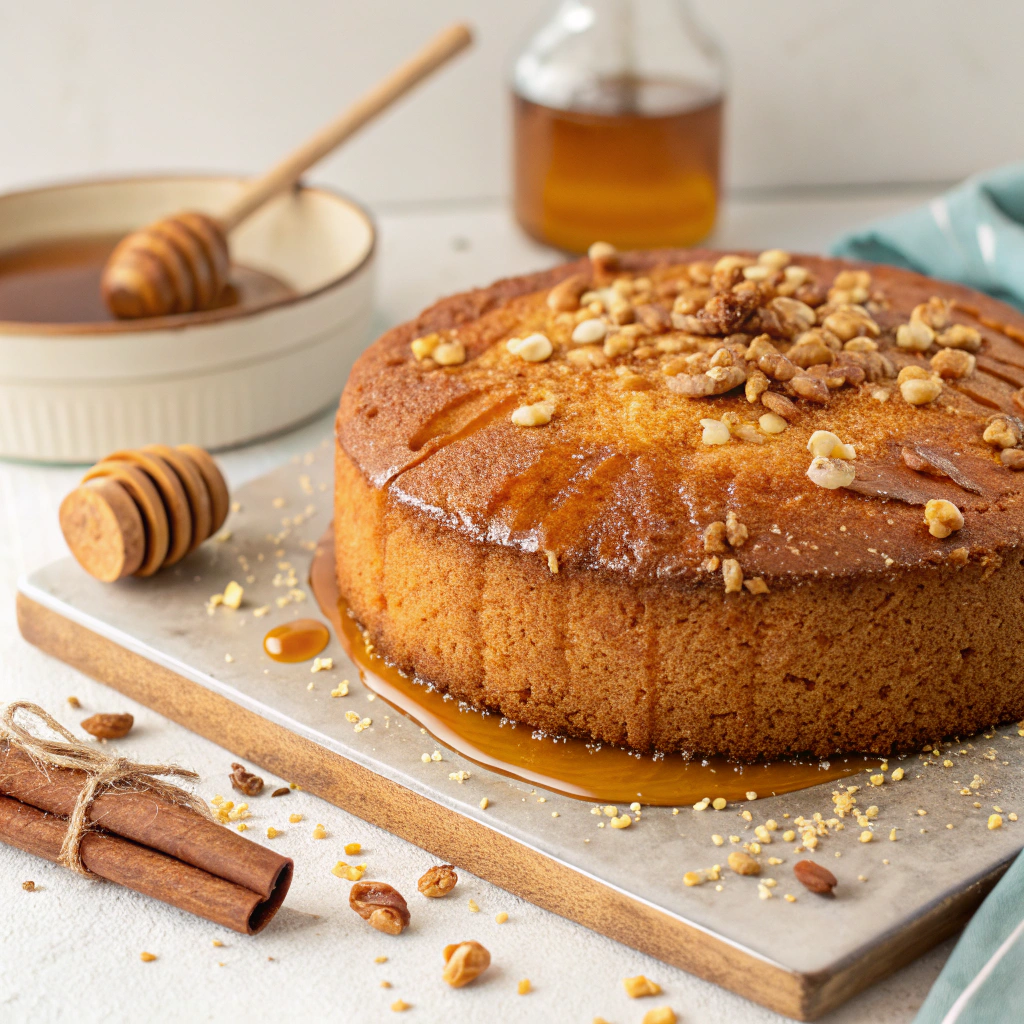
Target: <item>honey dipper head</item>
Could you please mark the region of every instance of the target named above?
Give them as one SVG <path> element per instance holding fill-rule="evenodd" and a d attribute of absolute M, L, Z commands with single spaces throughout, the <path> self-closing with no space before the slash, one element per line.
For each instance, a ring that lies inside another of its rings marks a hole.
<path fill-rule="evenodd" d="M 113 315 L 125 319 L 142 318 L 199 311 L 211 308 L 218 304 L 229 281 L 230 264 L 227 243 L 223 230 L 212 218 L 198 212 L 185 212 L 160 220 L 127 236 L 117 245 L 107 261 L 101 280 L 102 297 Z"/>

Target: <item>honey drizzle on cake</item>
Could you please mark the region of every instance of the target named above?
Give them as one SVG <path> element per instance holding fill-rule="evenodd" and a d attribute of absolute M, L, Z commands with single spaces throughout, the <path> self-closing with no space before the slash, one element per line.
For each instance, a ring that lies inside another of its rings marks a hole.
<path fill-rule="evenodd" d="M 686 761 L 682 755 L 645 756 L 608 744 L 589 744 L 575 738 L 538 736 L 529 728 L 468 707 L 394 668 L 368 647 L 364 635 L 339 596 L 334 563 L 333 530 L 329 528 L 318 544 L 310 570 L 310 585 L 323 614 L 331 621 L 339 639 L 367 687 L 427 731 L 436 740 L 481 766 L 577 799 L 605 803 L 641 801 L 644 805 L 663 806 L 689 805 L 710 796 L 742 801 L 751 790 L 763 797 L 801 790 L 873 768 L 879 760 L 854 755 L 834 758 L 830 762 L 794 761 L 741 765 L 723 758 Z"/>

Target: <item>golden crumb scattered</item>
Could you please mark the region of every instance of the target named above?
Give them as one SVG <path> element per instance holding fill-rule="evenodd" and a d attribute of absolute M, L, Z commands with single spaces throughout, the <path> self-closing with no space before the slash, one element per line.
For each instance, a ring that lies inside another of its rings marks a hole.
<path fill-rule="evenodd" d="M 226 586 L 222 596 L 222 602 L 224 606 L 236 610 L 241 606 L 244 594 L 244 589 L 235 581 L 231 581 Z"/>
<path fill-rule="evenodd" d="M 22 883 L 22 887 L 24 891 L 31 892 L 36 891 L 37 887 L 34 881 L 30 880 L 27 880 Z"/>
<path fill-rule="evenodd" d="M 70 696 L 66 699 L 69 706 L 75 709 L 81 708 L 81 703 L 77 696 Z"/>
<path fill-rule="evenodd" d="M 386 980 L 381 980 L 379 983 L 379 987 L 388 989 L 392 987 L 391 981 Z"/>
<path fill-rule="evenodd" d="M 399 999 L 392 1003 L 390 1007 L 393 1012 L 403 1012 L 413 1007 L 412 1004 L 410 1004 L 401 999 Z"/>
<path fill-rule="evenodd" d="M 270 825 L 267 830 L 266 834 L 268 838 L 272 839 L 283 833 L 277 829 Z"/>
<path fill-rule="evenodd" d="M 211 940 L 214 947 L 223 947 L 224 943 L 218 939 Z"/>
<path fill-rule="evenodd" d="M 987 826 L 988 830 L 994 830 L 1002 827 L 1003 823 L 1003 820 L 1001 815 L 993 813 L 988 817 Z"/>
<path fill-rule="evenodd" d="M 374 963 L 384 963 L 388 961 L 388 956 L 382 955 L 374 958 Z"/>
<path fill-rule="evenodd" d="M 623 979 L 623 984 L 627 994 L 631 998 L 638 998 L 660 994 L 662 990 L 658 984 L 648 979 L 642 975 L 636 976 Z"/>
<path fill-rule="evenodd" d="M 290 823 L 297 823 L 301 821 L 303 816 L 298 813 L 294 813 L 290 815 L 288 819 Z"/>
<path fill-rule="evenodd" d="M 361 880 L 366 869 L 366 863 L 352 866 L 340 861 L 331 869 L 331 873 L 340 878 L 353 882 L 357 882 Z"/>
<path fill-rule="evenodd" d="M 471 777 L 471 774 L 467 771 L 462 770 L 450 773 L 449 774 L 449 781 L 455 781 L 461 784 Z"/>
<path fill-rule="evenodd" d="M 620 816 L 611 818 L 608 824 L 615 829 L 624 829 L 629 827 L 632 823 L 632 818 L 626 814 Z"/>
<path fill-rule="evenodd" d="M 754 791 L 749 791 L 745 794 L 747 801 L 753 801 L 758 798 L 758 794 Z"/>
<path fill-rule="evenodd" d="M 905 774 L 903 767 L 898 767 L 892 772 L 890 777 L 894 781 L 899 781 L 903 779 Z"/>
<path fill-rule="evenodd" d="M 316 657 L 311 667 L 311 673 L 317 673 L 323 671 L 328 671 L 333 669 L 333 657 Z"/>
<path fill-rule="evenodd" d="M 348 855 L 354 855 L 360 853 L 362 849 L 360 842 L 351 842 L 344 845 L 344 852 Z"/>
<path fill-rule="evenodd" d="M 642 1024 L 677 1024 L 678 1019 L 674 1011 L 671 1007 L 665 1006 L 652 1009 L 646 1012 L 642 1020 Z"/>
<path fill-rule="evenodd" d="M 517 991 L 519 995 L 524 995 L 529 994 L 532 990 L 531 982 L 527 979 L 523 979 L 518 982 Z"/>
<path fill-rule="evenodd" d="M 862 843 L 867 843 L 873 841 L 873 832 L 866 830 L 861 832 L 858 840 Z"/>
<path fill-rule="evenodd" d="M 247 830 L 248 826 L 243 822 L 238 824 L 237 824 L 236 828 L 238 832 L 243 832 Z"/>
<path fill-rule="evenodd" d="M 330 696 L 335 698 L 347 696 L 349 692 L 349 680 L 343 680 L 337 687 L 330 691 Z"/>
<path fill-rule="evenodd" d="M 149 952 L 144 951 L 140 953 L 140 960 L 144 962 L 151 962 L 156 960 L 157 956 Z"/>
<path fill-rule="evenodd" d="M 797 901 L 797 897 L 791 894 L 784 894 L 784 900 L 791 903 Z"/>
<path fill-rule="evenodd" d="M 476 913 L 480 911 L 480 908 L 476 901 L 472 899 L 468 899 L 468 908 L 471 912 Z"/>
<path fill-rule="evenodd" d="M 719 797 L 713 800 L 711 806 L 716 810 L 722 810 L 727 806 L 727 802 L 725 798 Z"/>
<path fill-rule="evenodd" d="M 482 797 L 479 803 L 480 810 L 486 810 L 489 806 L 489 800 L 486 796 Z"/>
<path fill-rule="evenodd" d="M 508 913 L 504 911 L 501 911 L 496 914 L 495 919 L 496 923 L 501 924 L 506 923 L 509 919 Z"/>

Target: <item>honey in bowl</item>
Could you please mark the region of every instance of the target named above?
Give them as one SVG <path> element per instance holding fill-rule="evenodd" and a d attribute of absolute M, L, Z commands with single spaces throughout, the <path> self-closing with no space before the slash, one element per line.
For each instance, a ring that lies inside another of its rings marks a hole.
<path fill-rule="evenodd" d="M 310 660 L 323 651 L 330 639 L 330 633 L 327 627 L 316 619 L 298 619 L 273 628 L 264 636 L 263 647 L 268 656 L 277 662 L 294 663 Z"/>
<path fill-rule="evenodd" d="M 340 596 L 336 580 L 332 533 L 330 529 L 319 542 L 310 571 L 310 584 L 323 614 L 332 622 L 341 643 L 367 687 L 459 754 L 489 769 L 575 798 L 607 804 L 628 804 L 637 800 L 651 806 L 679 806 L 696 803 L 705 797 L 744 800 L 751 791 L 763 797 L 791 792 L 874 768 L 880 759 L 851 755 L 824 762 L 813 760 L 741 765 L 723 758 L 689 759 L 680 754 L 644 755 L 607 744 L 588 743 L 576 738 L 537 736 L 528 726 L 519 727 L 497 715 L 469 709 L 389 665 L 367 642 Z"/>
<path fill-rule="evenodd" d="M 119 240 L 119 235 L 57 239 L 0 252 L 0 322 L 61 324 L 104 323 L 117 321 L 101 298 L 100 279 L 108 257 Z M 297 294 L 290 286 L 271 274 L 234 263 L 231 284 L 225 290 L 218 308 L 232 307 L 240 312 L 271 304 Z"/>

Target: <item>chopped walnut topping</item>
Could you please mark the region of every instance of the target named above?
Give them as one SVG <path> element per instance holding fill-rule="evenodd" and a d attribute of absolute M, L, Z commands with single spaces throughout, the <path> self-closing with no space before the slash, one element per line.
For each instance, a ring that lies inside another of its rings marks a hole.
<path fill-rule="evenodd" d="M 738 548 L 742 546 L 749 537 L 749 532 L 747 528 L 744 524 L 740 523 L 738 517 L 734 511 L 727 512 L 725 525 L 728 542 L 733 548 Z"/>
<path fill-rule="evenodd" d="M 432 353 L 432 357 L 436 363 L 442 366 L 453 366 L 463 364 L 466 359 L 466 350 L 461 341 L 456 340 L 448 342 L 443 342 L 435 347 Z"/>
<path fill-rule="evenodd" d="M 936 341 L 939 346 L 949 348 L 962 349 L 972 352 L 977 352 L 982 344 L 982 336 L 975 328 L 961 324 L 954 324 L 937 336 Z"/>
<path fill-rule="evenodd" d="M 547 360 L 553 352 L 553 346 L 547 336 L 541 333 L 534 333 L 523 339 L 515 338 L 509 339 L 506 343 L 506 348 L 512 354 L 528 362 L 542 362 Z"/>
<path fill-rule="evenodd" d="M 856 458 L 856 452 L 854 446 L 850 444 L 844 444 L 833 432 L 822 430 L 816 430 L 812 434 L 807 444 L 807 449 L 813 456 L 847 460 L 852 460 Z"/>
<path fill-rule="evenodd" d="M 767 413 L 759 416 L 758 423 L 761 430 L 768 434 L 778 434 L 784 431 L 788 425 L 785 419 L 774 413 Z"/>
<path fill-rule="evenodd" d="M 230 779 L 232 788 L 241 792 L 248 796 L 254 796 L 260 793 L 264 787 L 264 780 L 260 777 L 247 771 L 241 763 L 231 763 Z"/>
<path fill-rule="evenodd" d="M 763 578 L 758 577 L 743 580 L 743 586 L 753 595 L 765 594 L 769 592 L 769 588 Z"/>
<path fill-rule="evenodd" d="M 923 379 L 919 377 L 902 380 L 899 386 L 901 394 L 908 404 L 919 406 L 931 403 L 941 395 L 942 391 L 941 378 L 931 378 Z"/>
<path fill-rule="evenodd" d="M 549 424 L 555 412 L 554 402 L 542 401 L 532 404 L 518 407 L 511 415 L 511 419 L 514 424 L 525 427 L 534 427 Z"/>
<path fill-rule="evenodd" d="M 767 408 L 770 412 L 788 422 L 792 422 L 800 417 L 800 413 L 798 408 L 789 398 L 771 391 L 761 394 L 761 404 Z"/>
<path fill-rule="evenodd" d="M 993 416 L 987 425 L 983 434 L 983 439 L 986 443 L 1002 449 L 1014 448 L 1019 442 L 1021 435 L 1016 423 L 1002 416 Z"/>
<path fill-rule="evenodd" d="M 843 304 L 835 308 L 824 317 L 821 325 L 833 334 L 842 342 L 847 342 L 858 336 L 865 336 L 873 338 L 879 337 L 881 331 L 878 325 L 863 306 Z"/>
<path fill-rule="evenodd" d="M 731 435 L 728 426 L 720 420 L 710 419 L 703 419 L 699 422 L 703 429 L 702 438 L 702 443 L 706 445 L 722 445 L 728 443 Z"/>
<path fill-rule="evenodd" d="M 928 501 L 925 507 L 924 520 L 929 529 L 930 534 L 939 539 L 944 539 L 954 532 L 962 528 L 965 522 L 962 513 L 956 505 L 946 499 L 933 499 Z"/>
<path fill-rule="evenodd" d="M 848 461 L 819 456 L 813 459 L 807 471 L 808 478 L 818 486 L 830 489 L 836 489 L 849 486 L 856 477 L 855 469 Z"/>
<path fill-rule="evenodd" d="M 616 268 L 618 261 L 618 254 L 616 248 L 608 242 L 596 241 L 588 248 L 588 256 L 595 272 L 599 275 L 606 275 Z"/>
<path fill-rule="evenodd" d="M 826 404 L 828 400 L 828 386 L 824 381 L 812 376 L 795 376 L 788 384 L 796 395 L 818 404 Z"/>
<path fill-rule="evenodd" d="M 589 344 L 603 341 L 608 331 L 608 325 L 600 318 L 591 318 L 582 321 L 576 325 L 571 336 L 572 341 L 581 344 Z"/>
<path fill-rule="evenodd" d="M 935 331 L 922 321 L 912 319 L 909 323 L 900 325 L 897 329 L 896 336 L 896 342 L 897 346 L 908 351 L 925 352 L 935 343 Z"/>
<path fill-rule="evenodd" d="M 720 554 L 727 553 L 728 549 L 726 523 L 717 520 L 707 526 L 703 535 L 704 552 L 711 554 Z"/>
<path fill-rule="evenodd" d="M 974 373 L 976 366 L 976 360 L 975 356 L 963 350 L 948 348 L 943 348 L 930 359 L 931 369 L 945 379 L 960 379 L 968 377 Z"/>
<path fill-rule="evenodd" d="M 1000 461 L 1007 467 L 1012 470 L 1017 471 L 1024 469 L 1024 451 L 1017 449 L 1005 449 L 1000 454 Z"/>
<path fill-rule="evenodd" d="M 590 286 L 589 278 L 581 273 L 566 278 L 553 287 L 549 292 L 546 300 L 549 308 L 557 312 L 564 312 L 575 311 L 580 307 L 581 297 Z"/>
<path fill-rule="evenodd" d="M 739 563 L 736 559 L 723 559 L 722 564 L 722 572 L 725 588 L 725 593 L 734 593 L 742 591 L 743 575 Z"/>
<path fill-rule="evenodd" d="M 442 340 L 439 334 L 435 333 L 430 334 L 414 339 L 410 346 L 414 356 L 419 362 L 431 356 Z"/>

